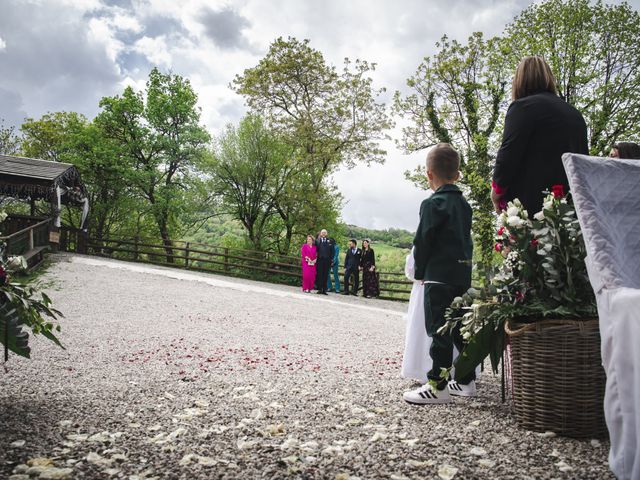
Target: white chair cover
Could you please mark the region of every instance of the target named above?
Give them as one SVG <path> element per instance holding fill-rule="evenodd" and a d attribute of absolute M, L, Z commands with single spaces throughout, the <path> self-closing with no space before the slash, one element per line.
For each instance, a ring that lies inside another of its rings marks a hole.
<path fill-rule="evenodd" d="M 563 160 L 587 249 L 587 264 L 590 281 L 596 294 L 602 346 L 602 359 L 607 378 L 604 407 L 611 443 L 609 458 L 610 468 L 619 479 L 640 479 L 640 344 L 640 161 L 592 157 L 574 154 L 564 154 Z"/>

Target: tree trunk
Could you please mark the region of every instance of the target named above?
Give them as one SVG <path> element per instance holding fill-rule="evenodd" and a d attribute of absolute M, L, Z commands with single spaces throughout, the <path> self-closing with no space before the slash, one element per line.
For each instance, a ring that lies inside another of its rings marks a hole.
<path fill-rule="evenodd" d="M 171 238 L 167 228 L 166 221 L 163 220 L 159 222 L 159 228 L 164 248 L 166 255 L 166 262 L 172 264 L 174 263 L 173 251 Z"/>

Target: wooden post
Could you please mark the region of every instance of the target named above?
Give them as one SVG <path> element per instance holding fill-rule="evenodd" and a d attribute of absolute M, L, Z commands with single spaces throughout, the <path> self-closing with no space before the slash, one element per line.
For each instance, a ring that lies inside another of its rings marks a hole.
<path fill-rule="evenodd" d="M 186 243 L 185 256 L 185 268 L 189 269 L 189 254 L 190 242 L 188 242 Z"/>
<path fill-rule="evenodd" d="M 29 231 L 29 250 L 33 250 L 34 248 L 34 232 L 32 227 Z"/>
<path fill-rule="evenodd" d="M 134 260 L 137 261 L 139 257 L 139 237 L 140 236 L 136 235 L 134 241 Z"/>
<path fill-rule="evenodd" d="M 229 248 L 224 248 L 224 255 L 225 271 L 228 272 L 229 270 L 229 264 L 228 266 L 229 261 L 228 257 L 229 253 Z"/>

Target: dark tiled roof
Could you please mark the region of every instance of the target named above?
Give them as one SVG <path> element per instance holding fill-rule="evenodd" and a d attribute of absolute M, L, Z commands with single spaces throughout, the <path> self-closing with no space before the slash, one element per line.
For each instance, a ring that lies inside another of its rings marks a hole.
<path fill-rule="evenodd" d="M 0 175 L 10 175 L 52 181 L 59 177 L 70 169 L 76 168 L 71 164 L 50 161 L 23 157 L 0 155 Z"/>

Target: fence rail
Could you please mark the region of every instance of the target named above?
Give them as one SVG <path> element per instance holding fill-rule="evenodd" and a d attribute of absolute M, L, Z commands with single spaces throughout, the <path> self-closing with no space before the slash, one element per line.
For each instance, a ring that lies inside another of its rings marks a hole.
<path fill-rule="evenodd" d="M 10 215 L 3 223 L 3 230 L 9 234 L 0 237 L 0 241 L 5 242 L 5 253 L 8 255 L 23 255 L 28 254 L 36 249 L 41 248 L 48 247 L 49 243 L 49 225 L 52 219 L 46 218 L 37 218 L 20 215 Z"/>
<path fill-rule="evenodd" d="M 203 243 L 183 241 L 173 241 L 168 245 L 138 238 L 104 238 L 99 240 L 74 229 L 62 227 L 60 238 L 60 250 L 65 251 L 90 254 L 117 259 L 219 274 L 292 285 L 301 285 L 301 266 L 299 257 L 268 252 L 217 246 Z M 407 280 L 401 272 L 379 272 L 380 280 L 380 298 L 394 300 L 407 300 L 413 283 Z M 340 270 L 340 278 L 344 279 L 344 272 Z"/>

